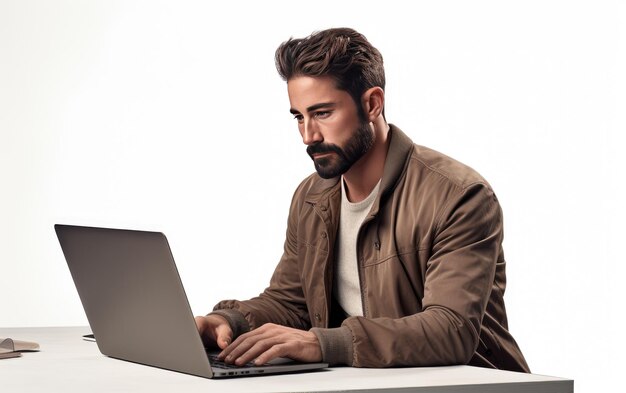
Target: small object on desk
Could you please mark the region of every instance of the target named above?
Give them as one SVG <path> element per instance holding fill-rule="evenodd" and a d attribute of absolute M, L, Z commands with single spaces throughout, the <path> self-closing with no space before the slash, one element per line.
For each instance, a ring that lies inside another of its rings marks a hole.
<path fill-rule="evenodd" d="M 21 357 L 23 355 L 19 352 L 5 352 L 5 350 L 1 348 L 0 349 L 0 359 L 13 358 L 17 357 Z"/>
<path fill-rule="evenodd" d="M 22 352 L 27 351 L 38 351 L 40 348 L 38 343 L 18 340 L 14 340 L 10 338 L 0 338 L 0 359 L 13 358 L 22 356 Z"/>
<path fill-rule="evenodd" d="M 82 336 L 84 341 L 96 342 L 96 340 L 94 334 L 87 334 Z"/>

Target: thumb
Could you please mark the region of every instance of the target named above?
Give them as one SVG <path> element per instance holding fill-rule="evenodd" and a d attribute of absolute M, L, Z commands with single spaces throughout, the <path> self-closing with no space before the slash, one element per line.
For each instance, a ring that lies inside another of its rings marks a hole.
<path fill-rule="evenodd" d="M 223 350 L 229 345 L 232 341 L 233 332 L 228 323 L 224 323 L 226 324 L 221 324 L 217 327 L 216 332 L 217 333 L 216 342 L 219 348 Z"/>

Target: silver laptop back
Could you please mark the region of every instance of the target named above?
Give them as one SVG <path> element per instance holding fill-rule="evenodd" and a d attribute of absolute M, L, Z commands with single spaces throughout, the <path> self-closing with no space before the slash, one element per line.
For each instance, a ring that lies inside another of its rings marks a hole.
<path fill-rule="evenodd" d="M 262 367 L 222 368 L 212 366 L 199 334 L 165 234 L 153 232 L 74 226 L 57 224 L 55 230 L 99 349 L 106 356 L 209 378 L 218 377 L 247 376 L 263 374 L 293 372 L 320 369 L 329 366 L 324 363 L 300 363 L 287 359 L 277 359 Z"/>
<path fill-rule="evenodd" d="M 111 357 L 210 378 L 212 373 L 208 358 L 200 337 L 166 238 L 162 233 L 55 225 L 56 232 L 90 325 L 102 353 Z"/>

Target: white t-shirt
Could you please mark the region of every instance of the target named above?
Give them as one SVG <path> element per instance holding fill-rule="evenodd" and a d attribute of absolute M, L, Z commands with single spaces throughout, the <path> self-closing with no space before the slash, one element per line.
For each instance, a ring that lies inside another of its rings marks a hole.
<path fill-rule="evenodd" d="M 380 180 L 367 198 L 360 202 L 352 203 L 347 198 L 343 176 L 341 180 L 342 186 L 340 220 L 336 242 L 334 290 L 336 294 L 336 299 L 345 312 L 350 316 L 363 316 L 363 308 L 357 256 L 357 237 L 360 226 L 372 207 L 378 193 L 380 185 Z"/>

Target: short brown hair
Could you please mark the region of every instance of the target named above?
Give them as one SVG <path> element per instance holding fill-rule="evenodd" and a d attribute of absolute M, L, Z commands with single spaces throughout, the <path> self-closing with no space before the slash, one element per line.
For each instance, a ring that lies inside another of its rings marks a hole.
<path fill-rule="evenodd" d="M 337 88 L 348 92 L 355 101 L 362 116 L 361 96 L 367 89 L 377 86 L 385 89 L 385 78 L 382 55 L 363 35 L 350 28 L 333 28 L 316 32 L 305 38 L 299 39 L 291 38 L 279 46 L 275 55 L 275 62 L 279 74 L 286 81 L 298 76 L 309 76 L 314 77 L 329 76 L 334 79 Z"/>

